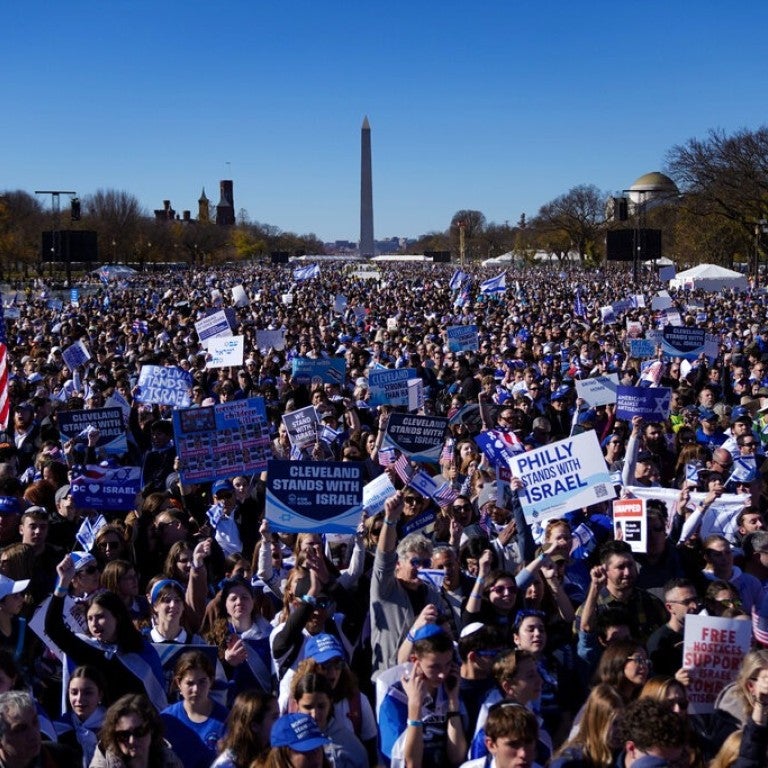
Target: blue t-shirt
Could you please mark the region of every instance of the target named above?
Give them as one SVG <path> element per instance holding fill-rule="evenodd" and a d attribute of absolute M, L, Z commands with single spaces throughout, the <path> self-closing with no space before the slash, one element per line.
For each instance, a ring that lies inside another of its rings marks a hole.
<path fill-rule="evenodd" d="M 179 701 L 163 710 L 161 716 L 165 730 L 165 737 L 185 768 L 208 768 L 217 756 L 217 743 L 224 733 L 228 709 L 215 701 L 210 715 L 205 722 L 195 723 L 190 720 L 183 707 L 183 702 Z"/>

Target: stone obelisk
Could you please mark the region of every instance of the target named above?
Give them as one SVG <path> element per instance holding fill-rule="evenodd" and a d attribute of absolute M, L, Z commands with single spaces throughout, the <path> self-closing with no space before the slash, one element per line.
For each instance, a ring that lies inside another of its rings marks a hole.
<path fill-rule="evenodd" d="M 360 217 L 360 255 L 365 258 L 370 258 L 374 256 L 373 209 L 371 152 L 371 131 L 367 116 L 363 120 L 361 132 L 361 194 Z"/>

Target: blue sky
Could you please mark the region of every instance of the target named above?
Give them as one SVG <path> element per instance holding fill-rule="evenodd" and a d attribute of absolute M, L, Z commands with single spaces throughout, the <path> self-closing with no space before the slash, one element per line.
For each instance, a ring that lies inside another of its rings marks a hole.
<path fill-rule="evenodd" d="M 523 211 L 531 218 L 542 204 L 582 183 L 608 191 L 623 190 L 645 171 L 661 170 L 670 147 L 713 130 L 755 129 L 766 122 L 768 3 L 760 1 L 524 2 L 509 0 L 378 2 L 220 0 L 45 2 L 3 3 L 0 41 L 3 105 L 0 115 L 0 190 L 70 189 L 84 195 L 103 187 L 127 190 L 150 211 L 169 197 L 176 210 L 195 209 L 202 186 L 216 203 L 219 178 L 233 178 L 236 209 L 245 208 L 250 218 L 301 234 L 313 232 L 323 240 L 359 238 L 360 125 L 367 114 L 372 128 L 375 237 L 414 236 L 446 228 L 457 209 L 480 209 L 489 221 L 515 223 Z"/>

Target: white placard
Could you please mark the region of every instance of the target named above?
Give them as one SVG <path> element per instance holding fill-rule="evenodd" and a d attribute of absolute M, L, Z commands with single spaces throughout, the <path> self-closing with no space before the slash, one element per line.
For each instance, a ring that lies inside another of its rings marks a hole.
<path fill-rule="evenodd" d="M 244 335 L 210 339 L 208 343 L 208 354 L 206 362 L 206 368 L 238 367 L 242 366 L 244 357 Z"/>
<path fill-rule="evenodd" d="M 584 400 L 589 407 L 595 407 L 601 405 L 616 403 L 616 389 L 619 383 L 618 374 L 610 374 L 605 376 L 599 376 L 575 381 L 576 389 L 578 397 Z"/>

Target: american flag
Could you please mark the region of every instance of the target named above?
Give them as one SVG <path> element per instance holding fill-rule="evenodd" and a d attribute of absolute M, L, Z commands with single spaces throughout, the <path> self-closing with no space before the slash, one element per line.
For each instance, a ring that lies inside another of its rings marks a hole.
<path fill-rule="evenodd" d="M 399 458 L 391 465 L 402 482 L 407 485 L 410 480 L 413 473 L 409 464 L 407 457 L 402 453 Z"/>
<path fill-rule="evenodd" d="M 146 320 L 137 320 L 139 319 L 133 321 L 132 327 L 132 331 L 137 334 L 141 334 L 145 335 L 149 332 L 148 324 Z"/>
<path fill-rule="evenodd" d="M 756 640 L 763 645 L 768 645 L 768 617 L 760 615 L 761 614 L 757 610 L 753 608 L 752 615 L 752 624 L 753 634 Z"/>
<path fill-rule="evenodd" d="M 439 506 L 445 506 L 453 503 L 459 494 L 450 484 L 446 482 L 439 487 L 433 494 L 433 499 L 437 502 Z"/>
<path fill-rule="evenodd" d="M 441 454 L 439 460 L 441 464 L 449 464 L 453 462 L 454 458 L 454 448 L 455 444 L 453 438 L 447 438 L 443 446 Z"/>

